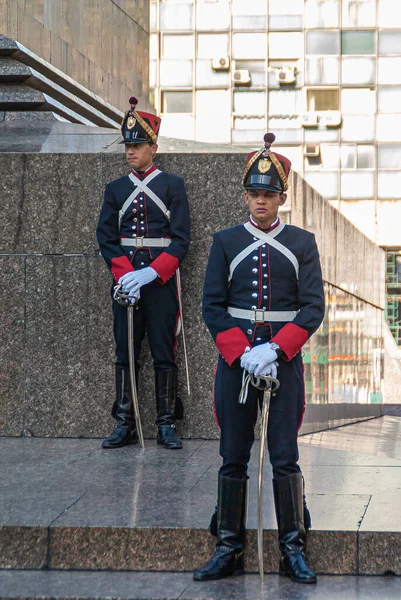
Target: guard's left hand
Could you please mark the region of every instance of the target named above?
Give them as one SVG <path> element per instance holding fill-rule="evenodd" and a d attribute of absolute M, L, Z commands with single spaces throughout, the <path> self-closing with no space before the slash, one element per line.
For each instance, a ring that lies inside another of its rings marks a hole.
<path fill-rule="evenodd" d="M 258 376 L 265 373 L 269 365 L 275 361 L 278 357 L 276 351 L 272 349 L 269 342 L 253 347 L 250 351 L 243 354 L 241 358 L 241 366 L 247 371 L 255 376 Z"/>

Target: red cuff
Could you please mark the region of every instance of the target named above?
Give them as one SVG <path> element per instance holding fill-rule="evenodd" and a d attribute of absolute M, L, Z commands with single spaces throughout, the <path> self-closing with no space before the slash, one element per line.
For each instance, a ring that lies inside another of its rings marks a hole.
<path fill-rule="evenodd" d="M 283 359 L 288 362 L 299 352 L 308 339 L 308 332 L 304 329 L 292 323 L 287 323 L 270 341 L 278 344 L 284 353 Z"/>
<path fill-rule="evenodd" d="M 249 340 L 239 327 L 235 327 L 219 333 L 216 338 L 216 345 L 219 351 L 222 356 L 231 367 L 234 361 L 242 355 L 246 347 L 250 347 Z"/>
<path fill-rule="evenodd" d="M 175 257 L 171 255 L 166 252 L 161 253 L 150 265 L 157 273 L 163 284 L 167 282 L 170 277 L 175 273 L 179 266 L 179 260 Z"/>
<path fill-rule="evenodd" d="M 120 257 L 111 259 L 111 268 L 110 270 L 117 284 L 119 279 L 125 274 L 134 270 L 132 264 L 126 256 L 122 256 Z"/>

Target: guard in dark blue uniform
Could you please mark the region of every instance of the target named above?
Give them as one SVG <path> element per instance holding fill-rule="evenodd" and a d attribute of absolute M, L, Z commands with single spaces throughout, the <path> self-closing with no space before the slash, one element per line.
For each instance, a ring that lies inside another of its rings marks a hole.
<path fill-rule="evenodd" d="M 244 373 L 278 376 L 281 386 L 270 402 L 267 441 L 273 472 L 273 486 L 281 553 L 280 572 L 301 583 L 316 583 L 316 576 L 305 561 L 304 553 L 308 512 L 304 503 L 302 475 L 298 463 L 297 435 L 302 422 L 305 405 L 303 369 L 301 348 L 319 326 L 324 316 L 324 294 L 320 262 L 314 234 L 297 227 L 281 223 L 278 217 L 278 208 L 285 203 L 291 162 L 285 157 L 274 153 L 269 149 L 275 138 L 273 134 L 265 134 L 265 148 L 249 155 L 243 179 L 245 198 L 251 214 L 249 222 L 215 233 L 206 272 L 203 301 L 203 316 L 220 353 L 215 380 L 215 412 L 221 430 L 220 451 L 223 461 L 219 474 L 217 511 L 211 525 L 218 537 L 216 551 L 209 563 L 193 575 L 195 580 L 217 579 L 243 571 L 247 478 L 247 468 L 254 439 L 254 428 L 263 392 L 249 385 L 245 404 L 239 403 Z"/>
<path fill-rule="evenodd" d="M 188 203 L 183 178 L 158 170 L 152 161 L 157 149 L 157 137 L 161 121 L 157 115 L 136 111 L 137 99 L 130 98 L 131 109 L 125 114 L 121 128 L 127 161 L 131 168 L 131 174 L 107 184 L 97 229 L 97 236 L 101 253 L 115 280 L 113 286 L 120 282 L 135 302 L 139 300 L 134 314 L 134 342 L 135 370 L 138 377 L 142 341 L 147 333 L 155 371 L 158 443 L 169 449 L 182 448 L 182 442 L 176 435 L 175 420 L 182 411 L 182 405 L 177 406 L 177 370 L 175 355 L 176 337 L 180 318 L 177 280 L 177 270 L 187 251 L 190 243 L 190 227 Z M 111 413 L 117 419 L 117 426 L 109 438 L 103 442 L 103 448 L 117 448 L 137 441 L 129 374 L 127 322 L 127 309 L 113 299 L 114 333 L 116 348 L 116 399 Z"/>

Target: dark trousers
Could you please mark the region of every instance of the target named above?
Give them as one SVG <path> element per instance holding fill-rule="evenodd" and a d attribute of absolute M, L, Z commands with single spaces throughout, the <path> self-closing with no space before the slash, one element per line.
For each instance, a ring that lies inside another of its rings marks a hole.
<path fill-rule="evenodd" d="M 241 366 L 229 367 L 220 355 L 215 380 L 215 400 L 216 416 L 221 430 L 220 441 L 220 454 L 223 459 L 223 465 L 220 470 L 221 474 L 228 477 L 243 478 L 247 473 L 247 468 L 254 440 L 254 429 L 257 418 L 258 409 L 264 394 L 250 384 L 246 404 L 239 404 L 238 400 L 242 384 L 242 370 Z M 273 469 L 273 476 L 277 478 L 300 472 L 298 461 L 299 456 L 297 440 L 298 430 L 301 424 L 304 410 L 304 390 L 303 367 L 301 355 L 299 352 L 289 363 L 279 360 L 278 375 L 280 387 L 275 396 L 271 397 L 268 426 L 267 440 L 270 459 Z"/>
<path fill-rule="evenodd" d="M 175 276 L 162 285 L 156 281 L 142 287 L 140 291 L 141 296 L 138 306 L 134 311 L 134 351 L 135 361 L 139 363 L 142 343 L 146 333 L 147 335 L 155 370 L 168 370 L 176 368 L 175 352 L 176 344 L 176 330 L 179 313 L 179 307 Z M 129 363 L 128 351 L 127 308 L 119 304 L 113 299 L 114 335 L 116 347 L 116 364 L 127 367 Z"/>

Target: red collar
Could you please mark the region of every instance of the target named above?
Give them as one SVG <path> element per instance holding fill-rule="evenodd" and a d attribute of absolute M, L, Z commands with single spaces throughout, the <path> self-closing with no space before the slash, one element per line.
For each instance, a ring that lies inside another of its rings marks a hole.
<path fill-rule="evenodd" d="M 279 226 L 280 222 L 279 218 L 267 229 L 262 229 L 252 218 L 252 216 L 250 216 L 249 220 L 252 225 L 258 229 L 259 229 L 264 232 L 267 233 L 273 230 Z"/>
<path fill-rule="evenodd" d="M 142 173 L 139 173 L 132 169 L 132 174 L 136 177 L 141 180 L 143 179 L 150 174 L 155 171 L 157 167 L 153 164 L 147 170 Z"/>

